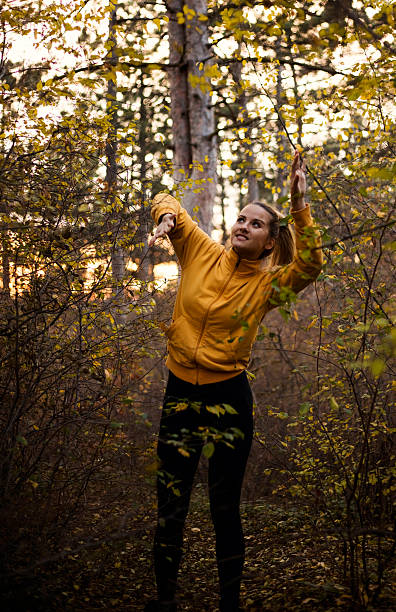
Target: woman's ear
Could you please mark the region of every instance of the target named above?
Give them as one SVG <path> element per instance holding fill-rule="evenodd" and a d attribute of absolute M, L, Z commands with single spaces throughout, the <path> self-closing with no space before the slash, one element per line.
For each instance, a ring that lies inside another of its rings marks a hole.
<path fill-rule="evenodd" d="M 275 239 L 271 237 L 269 237 L 265 245 L 265 249 L 268 250 L 273 250 L 273 249 L 275 245 Z"/>

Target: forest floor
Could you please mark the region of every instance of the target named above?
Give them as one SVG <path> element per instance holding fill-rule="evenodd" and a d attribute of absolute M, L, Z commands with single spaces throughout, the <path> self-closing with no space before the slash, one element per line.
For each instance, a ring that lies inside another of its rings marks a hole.
<path fill-rule="evenodd" d="M 250 612 L 312 611 L 329 612 L 333 610 L 354 610 L 346 587 L 342 585 L 342 556 L 334 556 L 334 541 L 330 547 L 325 537 L 306 525 L 303 512 L 294 505 L 278 504 L 271 500 L 242 505 L 243 524 L 246 540 L 246 561 L 242 589 L 242 605 Z M 63 610 L 67 612 L 92 612 L 102 610 L 116 610 L 120 612 L 139 612 L 155 593 L 151 553 L 155 510 L 151 511 L 133 527 L 133 518 L 129 532 L 132 536 L 111 539 L 91 548 L 74 549 L 60 561 L 39 568 L 28 586 L 25 579 L 3 602 L 1 610 L 9 612 L 50 612 Z M 193 498 L 185 532 L 185 548 L 180 575 L 178 600 L 180 611 L 202 612 L 218 610 L 217 603 L 218 582 L 215 558 L 215 543 L 208 505 L 200 491 Z M 396 608 L 396 594 L 389 585 L 380 604 L 361 609 L 389 611 Z"/>

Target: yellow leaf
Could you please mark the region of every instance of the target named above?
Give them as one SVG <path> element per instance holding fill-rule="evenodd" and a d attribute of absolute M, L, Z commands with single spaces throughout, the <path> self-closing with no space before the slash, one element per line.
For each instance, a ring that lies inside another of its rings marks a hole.
<path fill-rule="evenodd" d="M 386 365 L 384 360 L 380 358 L 376 358 L 372 361 L 371 366 L 371 370 L 373 374 L 376 378 L 380 376 L 385 368 L 385 364 Z"/>
<path fill-rule="evenodd" d="M 334 396 L 330 397 L 330 405 L 331 409 L 336 410 L 340 409 L 339 408 L 339 406 L 334 397 L 332 397 Z"/>

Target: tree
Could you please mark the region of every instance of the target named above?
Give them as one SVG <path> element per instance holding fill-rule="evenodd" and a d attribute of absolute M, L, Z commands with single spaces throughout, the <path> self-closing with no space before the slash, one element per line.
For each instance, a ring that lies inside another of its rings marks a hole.
<path fill-rule="evenodd" d="M 216 134 L 213 109 L 210 96 L 211 92 L 210 77 L 212 66 L 209 54 L 209 39 L 207 5 L 204 0 L 192 0 L 185 4 L 180 0 L 168 2 L 169 34 L 169 59 L 170 63 L 169 76 L 171 103 L 171 114 L 173 127 L 175 180 L 182 185 L 183 203 L 190 213 L 196 212 L 203 228 L 210 233 L 212 225 L 213 204 L 216 195 L 217 177 L 217 155 Z"/>
<path fill-rule="evenodd" d="M 284 176 L 293 145 L 300 145 L 308 165 L 312 208 L 323 229 L 327 266 L 317 286 L 266 319 L 250 368 L 255 376 L 257 443 L 249 485 L 257 497 L 275 492 L 301 507 L 307 528 L 319 530 L 330 557 L 343 559 L 331 573 L 337 586 L 344 580 L 354 607 L 374 606 L 388 586 L 394 541 L 394 481 L 393 420 L 390 389 L 395 347 L 391 301 L 395 165 L 394 86 L 388 75 L 392 69 L 394 10 L 387 2 L 365 3 L 258 2 L 183 3 L 172 0 L 167 7 L 148 3 L 25 2 L 2 7 L 1 91 L 3 100 L 0 163 L 1 298 L 0 311 L 1 480 L 3 557 L 9 571 L 31 573 L 47 559 L 45 533 L 51 534 L 51 555 L 67 555 L 62 543 L 66 538 L 71 549 L 94 545 L 80 517 L 93 524 L 99 544 L 125 532 L 116 499 L 148 502 L 145 465 L 154 459 L 155 422 L 164 375 L 161 358 L 165 350 L 161 327 L 169 320 L 174 287 L 162 292 L 147 279 L 152 265 L 170 258 L 167 248 L 157 248 L 148 267 L 144 243 L 151 193 L 166 188 L 179 195 L 208 232 L 213 222 L 211 208 L 218 201 L 215 172 L 220 172 L 224 235 L 229 214 L 251 196 L 253 183 L 258 196 L 283 207 Z M 22 64 L 10 53 L 10 41 L 19 35 L 25 42 L 28 31 L 35 31 L 41 55 Z M 119 295 L 123 296 L 122 325 L 114 316 Z M 104 518 L 103 508 L 120 520 L 116 527 Z"/>

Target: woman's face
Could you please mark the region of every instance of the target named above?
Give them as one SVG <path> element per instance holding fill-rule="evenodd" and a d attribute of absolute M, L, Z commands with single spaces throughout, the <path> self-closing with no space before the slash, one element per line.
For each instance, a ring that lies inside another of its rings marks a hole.
<path fill-rule="evenodd" d="M 269 236 L 269 226 L 271 218 L 270 214 L 260 206 L 253 204 L 249 204 L 243 208 L 238 217 L 236 222 L 231 229 L 231 245 L 241 258 L 253 260 L 258 259 L 265 249 L 272 249 L 276 241 Z"/>

